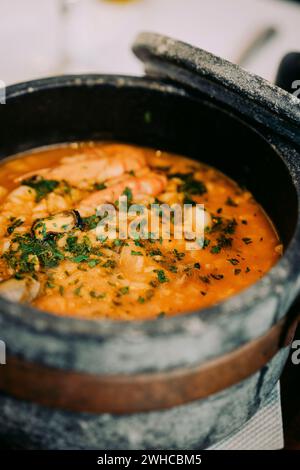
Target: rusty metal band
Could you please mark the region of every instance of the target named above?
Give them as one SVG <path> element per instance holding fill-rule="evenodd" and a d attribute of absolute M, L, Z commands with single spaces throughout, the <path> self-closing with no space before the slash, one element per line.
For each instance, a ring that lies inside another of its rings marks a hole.
<path fill-rule="evenodd" d="M 207 397 L 243 380 L 256 372 L 269 362 L 284 344 L 282 340 L 284 334 L 287 344 L 293 336 L 294 324 L 287 331 L 285 323 L 281 321 L 271 329 L 263 336 L 237 349 L 218 358 L 209 361 L 197 367 L 178 369 L 166 372 L 131 375 L 95 375 L 81 372 L 67 371 L 29 362 L 14 356 L 8 356 L 6 365 L 0 367 L 0 390 L 16 398 L 53 408 L 79 412 L 124 414 L 165 409 L 183 404 Z"/>

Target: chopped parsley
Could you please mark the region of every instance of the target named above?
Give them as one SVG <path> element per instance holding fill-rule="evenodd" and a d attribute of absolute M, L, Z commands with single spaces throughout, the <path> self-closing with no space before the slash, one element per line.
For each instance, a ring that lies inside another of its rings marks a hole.
<path fill-rule="evenodd" d="M 185 253 L 184 252 L 180 252 L 176 249 L 174 249 L 173 252 L 175 256 L 178 261 L 182 260 L 185 256 Z"/>
<path fill-rule="evenodd" d="M 161 250 L 157 249 L 154 249 L 150 251 L 149 254 L 150 257 L 159 256 L 163 255 L 162 254 Z"/>
<path fill-rule="evenodd" d="M 204 238 L 203 245 L 203 249 L 204 249 L 210 245 L 211 241 L 210 239 L 206 238 Z"/>
<path fill-rule="evenodd" d="M 123 245 L 124 243 L 124 241 L 119 239 L 115 239 L 113 242 L 113 244 L 115 247 L 119 247 Z"/>
<path fill-rule="evenodd" d="M 221 246 L 219 245 L 216 245 L 212 246 L 212 247 L 210 251 L 212 254 L 216 254 L 220 253 L 221 249 Z"/>
<path fill-rule="evenodd" d="M 82 285 L 78 287 L 74 290 L 74 294 L 77 296 L 81 296 L 81 290 L 83 286 Z"/>
<path fill-rule="evenodd" d="M 130 188 L 126 187 L 123 192 L 122 195 L 126 196 L 127 198 L 128 203 L 131 203 L 133 199 L 133 197 L 132 190 Z"/>
<path fill-rule="evenodd" d="M 226 236 L 222 234 L 220 237 L 218 237 L 217 241 L 220 248 L 227 248 L 232 246 L 233 239 L 230 237 L 226 237 Z"/>
<path fill-rule="evenodd" d="M 42 240 L 34 238 L 31 234 L 27 233 L 23 235 L 15 235 L 12 241 L 13 243 L 11 248 L 6 252 L 2 256 L 7 262 L 12 269 L 20 274 L 30 273 L 34 273 L 37 259 L 43 268 L 52 268 L 58 266 L 59 262 L 64 259 L 64 255 L 57 246 L 55 239 Z M 16 249 L 13 248 L 17 245 Z"/>
<path fill-rule="evenodd" d="M 51 280 L 47 280 L 46 282 L 46 286 L 47 288 L 51 288 L 51 289 L 55 287 L 55 285 Z"/>
<path fill-rule="evenodd" d="M 74 262 L 79 262 L 83 261 L 85 256 L 85 261 L 89 256 L 92 251 L 92 245 L 90 239 L 86 236 L 84 236 L 82 241 L 80 242 L 78 241 L 78 237 L 76 236 L 71 235 L 67 237 L 66 242 L 66 250 L 75 255 L 73 259 Z M 82 257 L 81 261 L 80 257 Z"/>
<path fill-rule="evenodd" d="M 229 262 L 234 266 L 240 263 L 239 262 L 237 259 L 233 258 L 229 259 L 228 258 L 228 262 Z"/>
<path fill-rule="evenodd" d="M 119 289 L 119 293 L 122 295 L 125 295 L 129 293 L 129 286 L 125 286 Z"/>
<path fill-rule="evenodd" d="M 224 228 L 224 232 L 227 234 L 234 234 L 236 229 L 237 223 L 235 219 L 232 219 L 226 224 Z"/>
<path fill-rule="evenodd" d="M 7 234 L 9 235 L 13 233 L 16 228 L 22 226 L 24 222 L 23 220 L 16 218 L 14 218 L 10 220 L 12 222 L 10 226 L 8 226 L 7 230 Z"/>
<path fill-rule="evenodd" d="M 175 173 L 170 175 L 170 178 L 178 178 L 184 182 L 178 186 L 178 191 L 186 194 L 186 196 L 197 195 L 202 195 L 207 192 L 207 189 L 204 183 L 201 181 L 196 180 L 193 173 Z"/>
<path fill-rule="evenodd" d="M 102 190 L 107 188 L 108 187 L 104 184 L 106 183 L 95 183 L 94 185 L 94 189 L 97 190 Z"/>
<path fill-rule="evenodd" d="M 41 176 L 36 175 L 22 181 L 22 184 L 30 187 L 34 189 L 36 193 L 36 197 L 35 198 L 36 202 L 39 202 L 50 193 L 54 191 L 58 186 L 59 182 L 55 180 L 48 180 L 41 177 Z"/>
<path fill-rule="evenodd" d="M 187 194 L 185 194 L 183 200 L 183 204 L 188 205 L 188 204 L 194 206 L 196 205 L 196 202 Z"/>
<path fill-rule="evenodd" d="M 92 268 L 99 264 L 100 262 L 99 260 L 95 259 L 91 259 L 88 261 L 88 265 L 91 269 Z"/>
<path fill-rule="evenodd" d="M 82 255 L 79 255 L 75 257 L 71 258 L 71 261 L 76 263 L 80 263 L 84 261 L 86 261 L 90 258 L 86 255 L 80 254 Z"/>
<path fill-rule="evenodd" d="M 102 266 L 105 268 L 109 268 L 114 269 L 116 266 L 116 261 L 111 259 L 108 259 Z"/>
<path fill-rule="evenodd" d="M 93 290 L 89 292 L 90 297 L 91 297 L 95 299 L 101 299 L 105 298 L 106 294 L 107 293 L 100 293 L 98 294 Z"/>
<path fill-rule="evenodd" d="M 164 283 L 169 281 L 169 280 L 166 275 L 164 271 L 165 270 L 160 270 L 159 268 L 158 270 L 154 270 L 154 271 L 157 275 L 157 276 L 159 283 Z"/>
<path fill-rule="evenodd" d="M 100 217 L 94 214 L 94 215 L 87 217 L 82 218 L 82 224 L 83 230 L 87 231 L 92 230 L 96 228 L 101 219 Z"/>
<path fill-rule="evenodd" d="M 168 268 L 170 272 L 176 273 L 178 272 L 178 268 L 174 265 L 170 265 Z"/>
<path fill-rule="evenodd" d="M 222 280 L 224 277 L 224 275 L 222 274 L 211 274 L 211 277 L 216 280 Z"/>
<path fill-rule="evenodd" d="M 225 204 L 232 207 L 238 207 L 238 205 L 229 195 L 225 203 Z"/>
<path fill-rule="evenodd" d="M 213 223 L 212 227 L 207 231 L 212 232 L 217 232 L 221 231 L 225 234 L 234 234 L 236 229 L 237 223 L 235 219 L 230 219 L 229 221 L 223 218 L 223 217 L 218 216 L 213 218 Z"/>

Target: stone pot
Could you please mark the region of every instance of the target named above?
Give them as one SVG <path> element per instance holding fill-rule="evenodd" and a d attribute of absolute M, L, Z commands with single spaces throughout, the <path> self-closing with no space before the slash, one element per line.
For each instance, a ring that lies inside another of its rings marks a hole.
<path fill-rule="evenodd" d="M 142 34 L 134 45 L 135 53 L 146 63 L 147 77 L 88 75 L 55 77 L 15 85 L 7 88 L 7 104 L 0 107 L 0 158 L 43 145 L 82 140 L 112 139 L 174 151 L 211 164 L 250 189 L 273 220 L 281 236 L 285 249 L 283 257 L 262 280 L 240 293 L 213 307 L 170 318 L 134 322 L 90 321 L 59 317 L 0 298 L 0 337 L 7 345 L 7 364 L 0 366 L 0 437 L 5 447 L 35 449 L 204 449 L 236 431 L 252 416 L 277 382 L 289 353 L 289 346 L 296 323 L 297 307 L 294 303 L 300 288 L 300 230 L 299 215 L 300 101 L 277 87 L 221 59 L 182 43 L 158 35 Z"/>

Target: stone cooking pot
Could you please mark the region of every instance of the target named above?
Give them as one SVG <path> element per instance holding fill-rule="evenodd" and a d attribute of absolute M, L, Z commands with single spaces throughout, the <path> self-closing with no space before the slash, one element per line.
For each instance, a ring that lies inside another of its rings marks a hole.
<path fill-rule="evenodd" d="M 90 139 L 112 139 L 174 151 L 215 166 L 251 190 L 275 223 L 285 247 L 284 256 L 261 281 L 223 302 L 210 308 L 165 319 L 131 322 L 93 321 L 57 317 L 26 306 L 0 299 L 0 337 L 7 346 L 7 365 L 0 365 L 0 438 L 5 448 L 47 449 L 204 449 L 240 428 L 256 411 L 278 380 L 289 353 L 289 346 L 297 321 L 297 306 L 294 302 L 300 289 L 300 225 L 299 218 L 300 164 L 300 102 L 297 98 L 236 66 L 206 52 L 161 36 L 145 33 L 139 36 L 134 46 L 135 53 L 146 65 L 147 77 L 88 75 L 54 77 L 11 86 L 7 90 L 7 104 L 0 107 L 0 158 L 42 145 Z"/>

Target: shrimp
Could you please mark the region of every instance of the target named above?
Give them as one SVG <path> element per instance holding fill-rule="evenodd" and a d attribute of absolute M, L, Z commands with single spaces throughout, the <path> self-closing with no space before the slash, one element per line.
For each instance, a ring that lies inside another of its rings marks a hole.
<path fill-rule="evenodd" d="M 84 150 L 83 152 L 77 154 L 64 157 L 60 159 L 60 164 L 73 164 L 76 162 L 80 162 L 88 160 L 93 160 L 101 158 L 110 157 L 118 157 L 126 159 L 129 158 L 129 159 L 144 160 L 144 152 L 142 149 L 132 146 L 124 144 L 105 144 L 100 147 L 95 147 L 93 146 Z"/>
<path fill-rule="evenodd" d="M 114 203 L 122 194 L 127 188 L 131 191 L 132 195 L 135 200 L 142 200 L 147 196 L 155 196 L 162 192 L 165 188 L 167 183 L 167 178 L 163 175 L 157 174 L 149 171 L 147 174 L 139 178 L 133 177 L 126 178 L 117 184 L 109 187 L 103 190 L 97 191 L 81 201 L 78 207 L 80 214 L 84 216 L 94 213 L 97 207 L 98 206 L 105 203 Z"/>
<path fill-rule="evenodd" d="M 118 177 L 126 173 L 138 171 L 146 165 L 145 159 L 142 152 L 131 154 L 128 149 L 128 157 L 117 153 L 111 156 L 96 156 L 85 155 L 85 158 L 78 156 L 75 161 L 71 158 L 66 162 L 52 168 L 43 169 L 31 172 L 16 178 L 14 182 L 19 182 L 34 175 L 39 175 L 46 179 L 62 181 L 63 180 L 72 185 L 84 189 L 91 187 L 95 183 L 101 183 L 112 178 Z"/>

